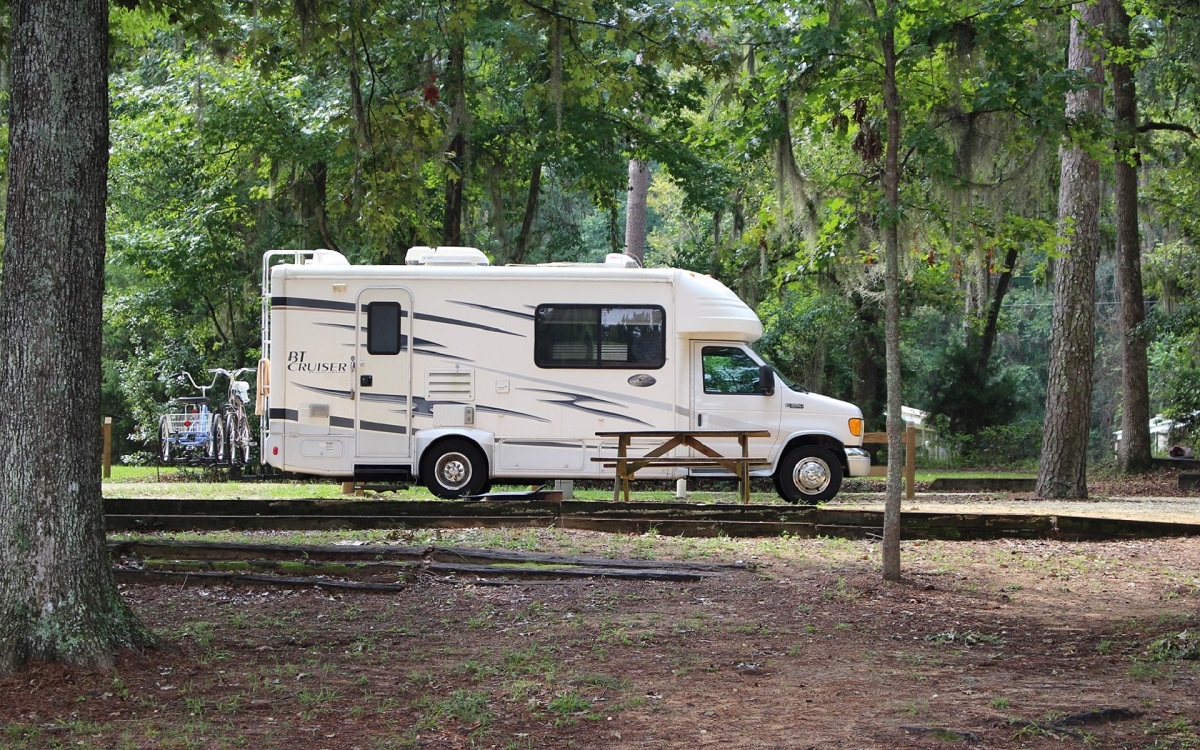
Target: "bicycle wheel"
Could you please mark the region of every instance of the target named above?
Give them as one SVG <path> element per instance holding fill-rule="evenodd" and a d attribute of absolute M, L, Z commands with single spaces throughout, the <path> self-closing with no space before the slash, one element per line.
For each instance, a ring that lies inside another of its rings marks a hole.
<path fill-rule="evenodd" d="M 248 437 L 246 432 L 244 418 L 240 419 L 236 413 L 229 413 L 226 417 L 226 430 L 229 447 L 229 460 L 231 465 L 238 466 L 248 463 Z"/>
<path fill-rule="evenodd" d="M 213 415 L 210 421 L 208 440 L 204 448 L 204 453 L 206 460 L 216 463 L 221 463 L 225 460 L 226 452 L 226 444 L 224 424 L 219 415 Z"/>
<path fill-rule="evenodd" d="M 252 437 L 248 420 L 244 413 L 239 413 L 239 430 L 241 450 L 241 459 L 243 464 L 250 465 L 252 462 L 252 449 L 255 444 Z"/>
<path fill-rule="evenodd" d="M 166 416 L 160 417 L 159 442 L 159 456 L 161 463 L 168 464 L 173 462 L 173 456 L 169 418 Z"/>

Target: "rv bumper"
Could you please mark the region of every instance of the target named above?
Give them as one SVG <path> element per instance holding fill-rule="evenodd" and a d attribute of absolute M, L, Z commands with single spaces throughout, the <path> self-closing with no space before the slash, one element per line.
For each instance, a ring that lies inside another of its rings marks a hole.
<path fill-rule="evenodd" d="M 848 474 L 852 477 L 857 477 L 868 476 L 871 464 L 870 454 L 866 450 L 856 447 L 847 447 L 845 451 L 847 459 Z"/>

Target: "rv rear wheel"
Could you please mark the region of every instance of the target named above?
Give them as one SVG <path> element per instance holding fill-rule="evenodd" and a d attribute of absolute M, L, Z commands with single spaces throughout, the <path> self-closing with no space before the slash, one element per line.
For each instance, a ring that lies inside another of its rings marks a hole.
<path fill-rule="evenodd" d="M 791 503 L 816 504 L 827 501 L 834 497 L 840 488 L 842 477 L 841 465 L 831 451 L 821 446 L 797 446 L 788 452 L 780 463 L 774 478 L 777 489 L 782 498 Z"/>
<path fill-rule="evenodd" d="M 437 497 L 451 499 L 469 495 L 480 494 L 488 484 L 488 473 L 485 457 L 478 447 L 468 441 L 455 439 L 438 443 L 430 447 L 421 461 L 421 475 L 426 487 Z"/>

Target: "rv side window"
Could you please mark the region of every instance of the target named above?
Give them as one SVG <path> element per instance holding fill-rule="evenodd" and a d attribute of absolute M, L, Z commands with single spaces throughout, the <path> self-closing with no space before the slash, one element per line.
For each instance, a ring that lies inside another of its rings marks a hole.
<path fill-rule="evenodd" d="M 400 353 L 403 347 L 401 329 L 402 309 L 399 303 L 378 301 L 367 303 L 367 352 L 373 355 L 394 355 Z"/>
<path fill-rule="evenodd" d="M 535 364 L 544 368 L 599 368 L 657 369 L 665 363 L 665 310 L 655 306 L 545 305 L 536 308 L 535 339 Z"/>
<path fill-rule="evenodd" d="M 760 365 L 743 350 L 737 347 L 707 346 L 702 349 L 702 367 L 705 393 L 722 394 L 754 394 L 761 393 L 760 380 Z"/>

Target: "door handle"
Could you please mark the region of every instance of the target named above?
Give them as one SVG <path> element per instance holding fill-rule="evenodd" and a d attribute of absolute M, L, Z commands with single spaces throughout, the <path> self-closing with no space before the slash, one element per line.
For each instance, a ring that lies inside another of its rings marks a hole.
<path fill-rule="evenodd" d="M 360 387 L 371 387 L 373 384 L 373 375 L 360 375 Z"/>

